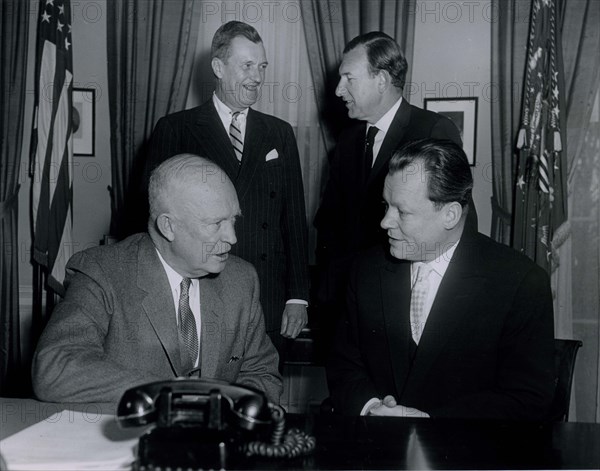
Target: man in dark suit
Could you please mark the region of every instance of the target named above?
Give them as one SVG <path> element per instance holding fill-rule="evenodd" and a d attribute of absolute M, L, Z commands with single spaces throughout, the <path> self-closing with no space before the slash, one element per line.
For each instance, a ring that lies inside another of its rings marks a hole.
<path fill-rule="evenodd" d="M 380 226 L 388 232 L 389 253 L 378 245 L 358 257 L 350 277 L 346 310 L 327 369 L 331 395 L 336 409 L 342 413 L 405 416 L 538 420 L 543 417 L 553 397 L 553 310 L 549 278 L 544 271 L 525 256 L 478 233 L 465 224 L 472 187 L 472 178 L 466 156 L 460 147 L 449 141 L 426 139 L 409 144 L 397 151 L 390 161 L 383 194 L 387 208 Z"/>
<path fill-rule="evenodd" d="M 267 63 L 265 52 L 261 38 L 253 27 L 241 22 L 231 21 L 221 26 L 214 35 L 211 52 L 213 73 L 216 77 L 216 89 L 212 98 L 199 107 L 165 116 L 157 124 L 151 137 L 147 166 L 150 170 L 170 156 L 183 152 L 190 152 L 209 158 L 222 167 L 234 184 L 238 194 L 242 213 L 236 227 L 238 242 L 232 252 L 255 265 L 260 280 L 261 300 L 265 314 L 267 332 L 278 348 L 283 345 L 283 337 L 295 338 L 307 322 L 308 275 L 307 233 L 303 185 L 296 141 L 291 127 L 288 123 L 250 108 L 258 99 Z"/>
<path fill-rule="evenodd" d="M 233 183 L 212 161 L 192 155 L 179 155 L 164 162 L 152 174 L 149 191 L 151 217 L 148 222 L 148 233 L 135 234 L 117 244 L 94 248 L 75 254 L 67 264 L 66 297 L 56 307 L 38 344 L 33 363 L 33 385 L 36 396 L 44 401 L 63 402 L 117 402 L 125 390 L 144 383 L 183 376 L 198 369 L 201 377 L 235 382 L 263 390 L 270 401 L 278 403 L 282 389 L 277 353 L 266 333 L 259 298 L 257 273 L 250 264 L 230 254 L 231 247 L 236 243 L 234 224 L 241 212 Z"/>
<path fill-rule="evenodd" d="M 441 115 L 412 106 L 402 96 L 408 64 L 398 44 L 389 36 L 381 32 L 371 32 L 355 38 L 347 44 L 339 70 L 340 78 L 335 94 L 346 102 L 349 117 L 358 120 L 342 133 L 330 162 L 329 179 L 314 224 L 318 231 L 317 254 L 320 273 L 319 299 L 330 306 L 329 311 L 335 310 L 342 300 L 349 269 L 356 252 L 386 239 L 379 223 L 383 215 L 382 190 L 388 162 L 394 150 L 405 143 L 427 137 L 451 140 L 461 145 L 460 133 L 451 121 Z M 470 213 L 471 223 L 476 227 L 476 214 L 473 206 Z"/>

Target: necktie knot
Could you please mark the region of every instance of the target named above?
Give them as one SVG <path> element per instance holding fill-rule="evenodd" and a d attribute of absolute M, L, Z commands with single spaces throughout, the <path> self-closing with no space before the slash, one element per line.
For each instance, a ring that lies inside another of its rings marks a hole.
<path fill-rule="evenodd" d="M 428 279 L 429 275 L 430 274 L 432 269 L 428 264 L 420 262 L 418 262 L 414 265 L 416 265 L 416 270 L 417 270 L 415 278 L 415 283 L 421 283 Z"/>
<path fill-rule="evenodd" d="M 191 284 L 191 279 L 189 278 L 183 278 L 180 284 L 181 296 L 186 296 L 189 300 L 189 288 Z"/>
<path fill-rule="evenodd" d="M 372 147 L 374 143 L 375 136 L 376 136 L 379 130 L 376 126 L 370 126 L 367 133 L 366 146 L 372 148 Z"/>

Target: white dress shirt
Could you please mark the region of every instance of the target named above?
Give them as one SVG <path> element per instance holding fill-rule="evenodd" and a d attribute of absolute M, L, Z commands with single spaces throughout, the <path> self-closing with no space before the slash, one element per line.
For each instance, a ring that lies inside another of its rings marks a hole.
<path fill-rule="evenodd" d="M 373 165 L 377 157 L 379 151 L 382 145 L 382 143 L 400 106 L 402 102 L 402 96 L 378 121 L 372 125 L 368 123 L 367 129 L 367 133 L 371 126 L 376 126 L 379 130 L 374 139 L 373 148 L 373 161 L 371 165 Z"/>
<path fill-rule="evenodd" d="M 219 116 L 228 134 L 231 123 L 233 114 L 233 111 L 218 98 L 215 92 L 213 92 L 213 102 Z M 240 131 L 245 142 L 246 123 L 248 110 L 248 107 L 240 112 L 237 120 L 241 127 Z M 291 299 L 286 302 L 286 304 L 300 304 L 308 306 L 308 302 L 306 300 L 298 299 Z"/>
<path fill-rule="evenodd" d="M 231 124 L 234 112 L 218 98 L 215 92 L 213 92 L 213 103 L 227 133 L 229 136 L 229 131 Z M 238 123 L 240 128 L 240 132 L 243 138 L 242 140 L 245 141 L 246 124 L 246 120 L 248 112 L 248 108 L 244 108 L 246 109 L 241 110 L 237 118 Z"/>
<path fill-rule="evenodd" d="M 180 285 L 183 279 L 183 277 L 172 268 L 163 258 L 159 251 L 157 249 L 156 251 L 166 273 L 170 286 L 174 304 L 177 324 L 179 323 L 179 315 L 178 317 L 180 294 Z M 201 348 L 201 315 L 199 280 L 196 278 L 192 278 L 189 293 L 189 300 L 190 308 L 194 316 L 200 348 Z M 198 367 L 198 358 L 196 358 L 194 367 Z"/>
<path fill-rule="evenodd" d="M 423 312 L 423 322 L 425 325 L 438 290 L 446 270 L 458 244 L 458 241 L 453 244 L 442 254 L 432 261 L 426 263 L 431 269 L 428 277 L 429 285 L 429 289 L 425 300 Z M 417 271 L 415 265 L 423 262 L 413 262 L 411 265 L 411 286 L 415 286 Z"/>
<path fill-rule="evenodd" d="M 429 283 L 429 288 L 423 311 L 423 321 L 425 325 L 427 320 L 440 285 L 458 244 L 458 241 L 453 244 L 433 261 L 427 262 L 427 264 L 431 269 L 428 279 Z M 371 408 L 382 401 L 378 398 L 371 398 L 362 408 L 360 415 L 366 415 Z M 421 262 L 413 262 L 411 265 L 411 286 L 415 286 L 417 271 L 414 267 L 416 263 L 423 263 Z"/>

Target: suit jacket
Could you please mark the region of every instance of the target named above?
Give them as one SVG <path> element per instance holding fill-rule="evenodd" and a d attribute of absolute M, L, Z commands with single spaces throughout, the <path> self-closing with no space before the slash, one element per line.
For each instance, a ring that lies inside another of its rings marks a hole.
<path fill-rule="evenodd" d="M 425 138 L 449 139 L 462 146 L 459 131 L 447 117 L 410 105 L 404 98 L 386 134 L 367 180 L 365 177 L 364 153 L 367 122 L 359 122 L 342 132 L 330 164 L 329 179 L 314 224 L 318 232 L 317 250 L 319 263 L 324 267 L 325 273 L 319 289 L 321 300 L 335 302 L 344 288 L 346 279 L 352 260 L 358 251 L 385 240 L 385 233 L 379 226 L 384 215 L 383 186 L 391 156 L 397 148 L 409 142 Z M 475 208 L 471 203 L 469 224 L 477 227 Z"/>
<path fill-rule="evenodd" d="M 435 417 L 520 419 L 541 419 L 553 398 L 553 314 L 551 290 L 547 274 L 526 257 L 475 232 L 465 230 L 439 288 L 418 346 L 412 340 L 410 330 L 410 262 L 396 260 L 377 246 L 359 257 L 351 275 L 346 316 L 340 324 L 327 372 L 331 395 L 336 408 L 343 413 L 358 414 L 369 398 L 393 395 L 399 404 L 417 408 Z"/>
<path fill-rule="evenodd" d="M 62 402 L 117 402 L 126 389 L 144 383 L 184 375 L 174 303 L 167 276 L 158 257 L 153 243 L 147 234 L 136 234 L 117 244 L 94 248 L 75 254 L 67 265 L 66 296 L 56 307 L 38 344 L 33 363 L 33 384 L 35 393 L 40 400 Z M 231 255 L 224 270 L 216 276 L 207 276 L 200 279 L 201 324 L 201 374 L 203 378 L 212 378 L 249 385 L 265 392 L 270 401 L 278 403 L 283 386 L 278 370 L 278 355 L 266 334 L 259 300 L 257 275 L 251 265 Z"/>
<path fill-rule="evenodd" d="M 147 159 L 147 173 L 168 158 L 179 153 L 193 153 L 210 159 L 222 168 L 233 182 L 237 192 L 243 216 L 236 223 L 237 244 L 233 247 L 232 252 L 253 264 L 257 270 L 261 286 L 261 300 L 265 316 L 267 331 L 279 330 L 284 306 L 287 299 L 298 298 L 308 300 L 308 264 L 307 231 L 303 185 L 297 146 L 291 126 L 280 119 L 249 109 L 247 119 L 243 156 L 241 166 L 236 158 L 233 147 L 211 99 L 199 107 L 165 116 L 159 120 L 151 137 Z M 278 154 L 278 158 L 267 161 L 265 156 L 274 149 Z"/>

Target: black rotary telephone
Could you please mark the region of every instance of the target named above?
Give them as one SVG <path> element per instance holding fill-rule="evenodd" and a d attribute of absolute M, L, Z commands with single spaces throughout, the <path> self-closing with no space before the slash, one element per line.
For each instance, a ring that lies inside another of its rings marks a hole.
<path fill-rule="evenodd" d="M 315 439 L 293 428 L 284 435 L 285 413 L 281 407 L 269 403 L 263 392 L 247 387 L 220 381 L 191 378 L 178 378 L 173 380 L 156 382 L 129 389 L 123 394 L 117 409 L 117 421 L 123 428 L 156 424 L 154 428 L 139 438 L 137 469 L 151 470 L 155 468 L 212 469 L 224 469 L 235 466 L 243 459 L 253 456 L 265 456 L 281 458 L 301 456 L 312 451 L 315 445 Z"/>

